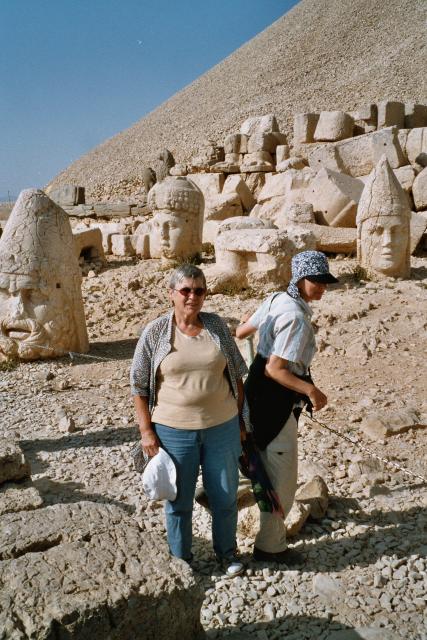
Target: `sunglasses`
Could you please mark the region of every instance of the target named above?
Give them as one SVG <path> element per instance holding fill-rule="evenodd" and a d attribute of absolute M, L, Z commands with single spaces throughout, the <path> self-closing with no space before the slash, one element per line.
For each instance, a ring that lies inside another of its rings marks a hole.
<path fill-rule="evenodd" d="M 192 292 L 195 296 L 199 297 L 203 296 L 206 292 L 206 288 L 200 287 L 192 288 L 186 287 L 184 287 L 180 289 L 175 289 L 175 291 L 177 291 L 182 295 L 187 298 Z"/>

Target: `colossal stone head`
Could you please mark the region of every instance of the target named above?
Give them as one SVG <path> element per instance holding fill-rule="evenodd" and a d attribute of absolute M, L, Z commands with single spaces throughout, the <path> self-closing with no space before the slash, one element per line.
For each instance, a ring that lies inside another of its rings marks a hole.
<path fill-rule="evenodd" d="M 384 154 L 370 175 L 366 183 L 359 202 L 356 221 L 357 225 L 357 251 L 359 264 L 365 269 L 369 276 L 378 278 L 391 276 L 407 278 L 410 274 L 410 210 L 407 197 L 389 164 Z"/>
<path fill-rule="evenodd" d="M 157 183 L 150 191 L 148 195 L 148 205 L 153 209 L 153 218 L 151 222 L 150 245 L 150 254 L 152 258 L 163 258 L 169 260 L 173 260 L 177 258 L 189 258 L 200 252 L 202 247 L 202 234 L 204 201 L 203 194 L 197 186 L 185 177 L 170 177 L 165 178 L 161 183 Z"/>
<path fill-rule="evenodd" d="M 85 352 L 89 349 L 81 291 L 81 273 L 74 250 L 72 233 L 67 214 L 41 190 L 29 189 L 21 192 L 8 220 L 0 241 L 0 361 L 16 358 L 31 360 L 62 355 L 68 351 Z"/>

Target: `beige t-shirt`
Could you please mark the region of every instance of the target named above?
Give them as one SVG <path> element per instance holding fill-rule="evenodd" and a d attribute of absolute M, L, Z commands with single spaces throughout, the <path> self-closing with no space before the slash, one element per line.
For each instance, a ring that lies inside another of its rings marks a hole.
<path fill-rule="evenodd" d="M 207 428 L 228 421 L 238 413 L 237 402 L 232 393 L 225 374 L 226 358 L 210 337 L 206 330 L 202 329 L 198 336 L 192 337 L 185 335 L 175 325 L 173 329 L 172 350 L 161 363 L 157 371 L 157 395 L 155 407 L 152 416 L 152 421 L 175 428 L 190 429 Z"/>

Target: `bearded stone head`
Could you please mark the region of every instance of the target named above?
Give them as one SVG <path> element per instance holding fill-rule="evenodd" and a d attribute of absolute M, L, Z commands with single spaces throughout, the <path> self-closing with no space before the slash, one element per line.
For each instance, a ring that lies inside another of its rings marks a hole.
<path fill-rule="evenodd" d="M 81 291 L 81 276 L 78 262 L 73 249 L 73 238 L 67 214 L 40 190 L 32 189 L 22 191 L 8 220 L 0 241 L 0 361 L 15 358 L 30 360 L 62 355 L 69 351 L 84 352 L 88 350 L 88 342 Z"/>

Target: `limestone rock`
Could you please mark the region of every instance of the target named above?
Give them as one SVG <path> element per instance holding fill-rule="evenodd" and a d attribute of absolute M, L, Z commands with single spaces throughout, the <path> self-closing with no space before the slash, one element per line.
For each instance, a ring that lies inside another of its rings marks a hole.
<path fill-rule="evenodd" d="M 427 167 L 427 126 L 414 129 L 408 132 L 406 147 L 406 152 L 410 163 L 414 166 L 418 165 L 421 167 Z"/>
<path fill-rule="evenodd" d="M 374 440 L 382 441 L 386 438 L 396 434 L 404 432 L 416 427 L 423 427 L 427 426 L 425 416 L 420 416 L 419 412 L 408 410 L 396 410 L 391 413 L 386 413 L 383 411 L 380 413 L 373 413 L 366 416 L 360 424 L 360 428 L 365 435 Z"/>
<path fill-rule="evenodd" d="M 290 147 L 286 144 L 282 144 L 284 145 L 278 145 L 276 148 L 276 165 L 290 158 Z"/>
<path fill-rule="evenodd" d="M 411 255 L 413 254 L 427 229 L 427 212 L 421 212 L 419 213 L 411 212 L 410 227 L 410 251 Z"/>
<path fill-rule="evenodd" d="M 192 158 L 191 163 L 194 167 L 201 169 L 208 168 L 213 165 L 224 160 L 224 147 L 217 145 L 214 141 L 210 140 L 206 140 L 198 152 L 198 155 Z"/>
<path fill-rule="evenodd" d="M 394 173 L 398 180 L 404 191 L 409 194 L 412 190 L 413 183 L 415 179 L 416 175 L 414 170 L 411 165 L 407 165 L 394 169 Z"/>
<path fill-rule="evenodd" d="M 399 640 L 401 636 L 387 628 L 369 627 L 361 627 L 359 628 L 340 630 L 332 630 L 329 636 L 328 640 Z"/>
<path fill-rule="evenodd" d="M 247 152 L 248 150 L 247 146 L 248 138 L 245 134 L 240 133 L 236 134 L 231 134 L 226 137 L 224 143 L 224 148 L 225 154 L 242 154 Z"/>
<path fill-rule="evenodd" d="M 391 126 L 396 126 L 399 128 L 404 128 L 405 124 L 405 107 L 403 103 L 395 101 L 382 101 L 377 104 L 378 110 L 378 116 L 377 125 L 378 129 Z"/>
<path fill-rule="evenodd" d="M 425 167 L 416 177 L 414 181 L 412 189 L 415 206 L 417 211 L 423 210 L 427 209 L 427 167 Z"/>
<path fill-rule="evenodd" d="M 249 137 L 250 136 L 256 133 L 262 133 L 279 132 L 279 129 L 276 118 L 274 114 L 267 114 L 262 116 L 249 117 L 241 126 L 240 133 L 245 135 Z"/>
<path fill-rule="evenodd" d="M 248 153 L 243 156 L 243 160 L 240 166 L 240 171 L 244 173 L 268 171 L 269 172 L 274 170 L 273 158 L 270 152 L 264 151 L 255 151 L 257 152 Z"/>
<path fill-rule="evenodd" d="M 105 257 L 102 239 L 103 241 L 101 230 L 98 228 L 91 228 L 83 230 L 78 230 L 73 233 L 75 252 L 78 259 L 82 255 L 86 260 L 90 261 L 95 259 L 105 263 Z"/>
<path fill-rule="evenodd" d="M 316 250 L 328 253 L 336 253 L 355 254 L 357 250 L 357 230 L 352 228 L 331 227 L 317 224 L 304 224 L 307 230 L 311 232 L 314 237 L 316 245 Z"/>
<path fill-rule="evenodd" d="M 399 168 L 407 162 L 401 147 L 398 136 L 398 131 L 396 127 L 391 127 L 372 133 L 371 138 L 371 156 L 373 164 L 376 165 L 384 154 L 385 154 L 389 163 L 392 168 Z"/>
<path fill-rule="evenodd" d="M 136 523 L 119 508 L 91 503 L 79 503 L 70 505 L 58 505 L 26 513 L 8 514 L 2 517 L 0 531 L 0 553 L 4 560 L 0 564 L 0 627 L 7 638 L 32 638 L 39 640 L 50 638 L 53 626 L 56 634 L 87 640 L 98 638 L 113 640 L 128 638 L 153 640 L 186 638 L 195 639 L 201 633 L 200 614 L 203 592 L 194 580 L 190 567 L 185 563 L 170 557 L 166 544 L 155 535 L 141 531 Z M 174 612 L 172 626 L 170 611 Z"/>
<path fill-rule="evenodd" d="M 350 176 L 327 169 L 321 169 L 316 176 L 311 182 L 309 189 L 307 189 L 307 201 L 312 204 L 316 215 L 316 221 L 320 224 L 326 224 L 335 227 L 356 227 L 356 218 L 357 206 L 364 187 L 363 183 L 359 180 Z"/>
<path fill-rule="evenodd" d="M 46 190 L 47 195 L 57 204 L 62 207 L 66 206 L 70 207 L 82 204 L 85 204 L 85 187 L 68 184 L 64 184 L 55 189 Z"/>
<path fill-rule="evenodd" d="M 120 256 L 131 256 L 135 255 L 135 249 L 133 243 L 133 236 L 128 234 L 113 234 L 111 237 L 111 251 L 113 255 Z"/>
<path fill-rule="evenodd" d="M 290 225 L 295 225 L 311 223 L 315 222 L 313 207 L 310 203 L 283 205 L 275 216 L 275 225 L 280 229 L 285 229 Z"/>
<path fill-rule="evenodd" d="M 290 277 L 290 262 L 293 255 L 297 252 L 313 246 L 314 241 L 310 233 L 299 227 L 292 227 L 284 231 L 268 228 L 256 222 L 254 229 L 254 218 L 247 218 L 246 228 L 241 228 L 246 222 L 244 218 L 230 218 L 224 227 L 220 225 L 215 243 L 216 264 L 206 269 L 205 273 L 210 291 L 215 292 L 244 289 L 250 286 L 254 288 L 261 286 L 267 287 L 282 286 Z M 230 226 L 235 222 L 239 229 L 238 235 Z"/>
<path fill-rule="evenodd" d="M 301 113 L 294 116 L 293 137 L 293 144 L 297 147 L 301 144 L 314 142 L 314 135 L 319 118 L 319 114 L 315 113 Z"/>
<path fill-rule="evenodd" d="M 32 483 L 27 481 L 19 484 L 7 482 L 0 486 L 0 516 L 1 516 L 7 513 L 14 513 L 22 511 L 27 511 L 40 508 L 43 504 L 43 500 L 38 490 Z"/>
<path fill-rule="evenodd" d="M 404 109 L 405 115 L 404 124 L 405 128 L 411 129 L 421 127 L 427 127 L 427 105 L 417 104 L 413 102 L 408 102 L 404 104 Z"/>
<path fill-rule="evenodd" d="M 250 212 L 253 207 L 256 203 L 256 199 L 253 197 L 252 193 L 246 183 L 241 177 L 240 175 L 233 175 L 226 178 L 222 192 L 225 193 L 237 193 L 240 198 L 244 211 Z"/>
<path fill-rule="evenodd" d="M 315 476 L 314 478 L 299 488 L 295 496 L 296 501 L 305 505 L 310 505 L 310 516 L 316 519 L 319 519 L 325 516 L 329 500 L 328 488 L 323 478 L 319 476 Z"/>
<path fill-rule="evenodd" d="M 283 172 L 291 169 L 302 170 L 306 165 L 305 159 L 300 156 L 294 156 L 281 161 L 276 164 L 276 172 Z"/>
<path fill-rule="evenodd" d="M 336 141 L 351 137 L 353 133 L 353 118 L 348 113 L 341 111 L 322 111 L 319 116 L 319 118 L 314 135 L 314 141 Z"/>
<path fill-rule="evenodd" d="M 302 503 L 295 501 L 290 511 L 285 520 L 286 530 L 287 537 L 295 537 L 300 532 L 304 525 L 311 511 L 311 505 Z"/>
<path fill-rule="evenodd" d="M 2 437 L 0 441 L 0 484 L 9 481 L 14 481 L 29 477 L 30 475 L 30 466 L 25 457 L 18 443 L 12 440 Z"/>

